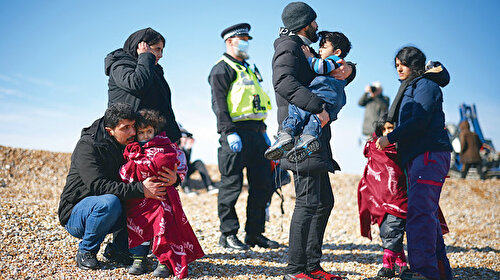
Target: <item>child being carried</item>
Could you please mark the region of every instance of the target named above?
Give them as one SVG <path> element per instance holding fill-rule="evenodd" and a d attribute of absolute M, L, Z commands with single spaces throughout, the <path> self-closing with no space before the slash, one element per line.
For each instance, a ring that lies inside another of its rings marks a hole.
<path fill-rule="evenodd" d="M 309 88 L 312 92 L 325 101 L 324 109 L 328 114 L 331 122 L 336 120 L 339 112 L 346 103 L 346 98 L 344 89 L 347 81 L 334 79 L 332 71 L 339 67 L 345 57 L 349 52 L 351 48 L 351 43 L 343 33 L 323 31 L 319 33 L 320 38 L 320 46 L 319 53 L 321 57 L 316 59 L 307 46 L 302 46 L 302 49 L 313 71 L 319 75 L 310 83 Z M 317 115 L 301 109 L 294 105 L 290 104 L 288 108 L 288 115 L 284 120 L 282 124 L 282 128 L 278 133 L 276 142 L 265 151 L 265 158 L 272 160 L 276 160 L 286 156 L 287 160 L 293 163 L 303 161 L 311 154 L 320 149 L 320 143 L 318 139 L 322 131 L 321 122 Z M 294 146 L 294 136 L 300 136 L 296 144 Z"/>

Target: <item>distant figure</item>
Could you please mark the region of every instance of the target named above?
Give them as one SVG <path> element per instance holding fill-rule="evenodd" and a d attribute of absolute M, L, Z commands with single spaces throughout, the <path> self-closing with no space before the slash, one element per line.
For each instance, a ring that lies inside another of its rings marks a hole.
<path fill-rule="evenodd" d="M 200 159 L 191 162 L 191 151 L 195 141 L 192 134 L 189 132 L 179 124 L 181 131 L 181 137 L 179 141 L 179 145 L 182 150 L 185 153 L 188 167 L 188 171 L 184 181 L 183 181 L 181 185 L 184 192 L 189 195 L 197 193 L 191 188 L 190 183 L 192 183 L 190 176 L 196 171 L 198 171 L 202 179 L 202 183 L 204 188 L 206 188 L 208 193 L 213 194 L 218 193 L 218 188 L 215 187 L 206 168 L 204 163 Z"/>
<path fill-rule="evenodd" d="M 367 137 L 371 137 L 375 130 L 374 123 L 378 121 L 380 117 L 381 117 L 388 112 L 389 102 L 389 97 L 383 95 L 382 92 L 383 90 L 380 82 L 376 81 L 369 85 L 366 85 L 365 92 L 361 97 L 358 103 L 360 106 L 365 107 L 364 121 L 362 128 L 362 134 Z"/>
<path fill-rule="evenodd" d="M 478 135 L 474 132 L 470 131 L 470 126 L 468 121 L 464 120 L 459 124 L 460 132 L 459 136 L 461 147 L 460 157 L 460 161 L 463 165 L 462 166 L 461 178 L 466 178 L 468 171 L 470 167 L 475 167 L 482 180 L 486 179 L 482 167 L 482 161 L 481 157 L 479 153 L 482 143 Z"/>

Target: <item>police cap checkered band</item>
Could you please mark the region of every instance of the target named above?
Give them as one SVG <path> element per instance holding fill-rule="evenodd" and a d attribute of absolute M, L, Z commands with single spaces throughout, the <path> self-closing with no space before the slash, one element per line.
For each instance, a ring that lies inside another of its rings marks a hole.
<path fill-rule="evenodd" d="M 226 40 L 231 37 L 236 36 L 248 36 L 250 40 L 251 39 L 253 38 L 249 35 L 250 28 L 251 28 L 249 24 L 247 23 L 241 23 L 229 27 L 225 29 L 221 32 L 221 37 L 225 40 Z"/>

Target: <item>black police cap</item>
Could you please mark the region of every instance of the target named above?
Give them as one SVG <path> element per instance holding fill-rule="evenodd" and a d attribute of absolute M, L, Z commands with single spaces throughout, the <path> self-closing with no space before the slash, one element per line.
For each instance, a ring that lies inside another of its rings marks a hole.
<path fill-rule="evenodd" d="M 250 24 L 246 23 L 239 23 L 241 24 L 236 24 L 225 29 L 221 32 L 221 37 L 225 40 L 226 40 L 231 37 L 236 36 L 248 36 L 250 40 L 251 39 L 253 38 L 249 35 L 249 32 L 251 28 Z"/>

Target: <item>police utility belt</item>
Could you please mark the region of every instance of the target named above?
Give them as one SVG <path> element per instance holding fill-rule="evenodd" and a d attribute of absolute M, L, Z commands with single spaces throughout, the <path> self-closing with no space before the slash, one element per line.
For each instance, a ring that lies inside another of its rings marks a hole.
<path fill-rule="evenodd" d="M 237 74 L 237 78 L 231 84 L 227 97 L 227 103 L 230 116 L 233 122 L 252 120 L 262 120 L 266 119 L 268 111 L 272 108 L 269 96 L 264 91 L 260 85 L 257 77 L 252 70 L 234 62 L 224 56 L 221 60 L 227 63 L 230 67 L 234 69 Z"/>

